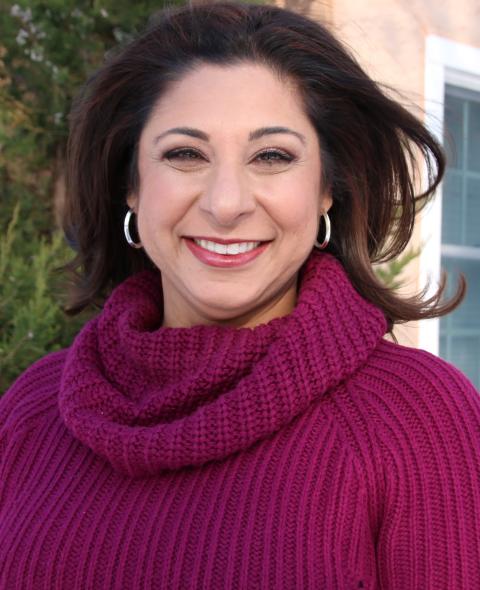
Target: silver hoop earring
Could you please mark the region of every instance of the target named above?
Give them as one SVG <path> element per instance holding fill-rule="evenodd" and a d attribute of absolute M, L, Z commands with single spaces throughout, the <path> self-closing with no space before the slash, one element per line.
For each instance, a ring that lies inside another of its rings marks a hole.
<path fill-rule="evenodd" d="M 325 222 L 325 235 L 324 239 L 321 244 L 318 241 L 318 235 L 317 238 L 314 244 L 315 247 L 321 250 L 324 250 L 328 245 L 330 240 L 331 232 L 331 225 L 329 217 L 327 212 L 326 212 L 322 214 L 322 216 Z"/>
<path fill-rule="evenodd" d="M 142 248 L 142 246 L 141 242 L 136 243 L 132 238 L 130 232 L 129 228 L 130 220 L 134 212 L 132 209 L 129 209 L 125 216 L 124 223 L 124 232 L 127 243 L 132 247 L 138 249 L 138 248 Z"/>

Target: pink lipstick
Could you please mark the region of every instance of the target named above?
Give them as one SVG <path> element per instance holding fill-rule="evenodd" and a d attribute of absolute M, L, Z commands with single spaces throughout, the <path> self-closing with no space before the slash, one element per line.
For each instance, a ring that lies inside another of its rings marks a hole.
<path fill-rule="evenodd" d="M 235 254 L 223 254 L 211 251 L 199 245 L 191 238 L 184 238 L 189 249 L 196 258 L 205 264 L 216 267 L 227 268 L 234 268 L 245 265 L 252 261 L 265 251 L 270 242 L 261 242 L 260 245 L 248 251 Z M 205 240 L 214 242 L 223 245 L 235 243 L 244 243 L 248 240 L 228 240 L 216 238 L 214 240 L 211 238 L 198 237 L 197 240 Z M 254 242 L 259 240 L 249 240 L 247 241 Z"/>

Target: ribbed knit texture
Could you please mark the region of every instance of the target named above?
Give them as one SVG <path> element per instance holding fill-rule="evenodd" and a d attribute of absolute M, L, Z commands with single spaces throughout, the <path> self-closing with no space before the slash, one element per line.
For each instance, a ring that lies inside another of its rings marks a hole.
<path fill-rule="evenodd" d="M 131 277 L 114 291 L 100 315 L 85 326 L 70 349 L 46 356 L 22 375 L 0 401 L 0 590 L 219 589 L 324 589 L 467 590 L 480 589 L 480 396 L 455 368 L 426 353 L 383 341 L 386 324 L 382 314 L 353 290 L 340 264 L 329 255 L 313 253 L 303 270 L 297 305 L 290 315 L 252 329 L 207 326 L 162 329 L 162 298 L 159 274 L 148 271 Z"/>

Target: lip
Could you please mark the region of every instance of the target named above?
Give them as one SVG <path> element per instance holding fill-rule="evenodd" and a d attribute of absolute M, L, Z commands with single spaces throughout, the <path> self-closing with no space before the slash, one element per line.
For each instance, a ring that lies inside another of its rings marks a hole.
<path fill-rule="evenodd" d="M 233 255 L 221 254 L 209 251 L 196 244 L 193 238 L 184 238 L 186 245 L 195 257 L 203 263 L 209 266 L 224 268 L 235 268 L 246 265 L 264 252 L 269 245 L 270 241 L 261 243 L 258 247 L 248 252 Z M 257 240 L 235 240 L 221 241 L 218 239 L 196 237 L 195 239 L 203 239 L 223 244 L 244 242 L 249 241 L 259 241 Z"/>

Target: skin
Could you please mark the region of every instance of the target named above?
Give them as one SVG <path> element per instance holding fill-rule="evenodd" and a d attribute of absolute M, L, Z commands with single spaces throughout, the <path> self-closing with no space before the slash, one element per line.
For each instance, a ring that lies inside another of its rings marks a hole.
<path fill-rule="evenodd" d="M 138 163 L 140 180 L 138 192 L 128 195 L 127 203 L 137 214 L 138 233 L 146 253 L 161 272 L 164 301 L 164 327 L 187 327 L 200 324 L 225 324 L 238 327 L 252 327 L 290 313 L 296 304 L 298 271 L 313 248 L 321 213 L 329 209 L 332 202 L 330 194 L 322 190 L 320 146 L 315 130 L 305 114 L 300 96 L 294 85 L 263 65 L 245 63 L 228 66 L 201 65 L 173 85 L 159 99 L 140 137 Z M 245 265 L 235 268 L 220 268 L 209 266 L 194 256 L 186 244 L 186 236 L 270 242 L 265 251 Z M 281 127 L 291 131 L 261 132 L 272 127 Z M 185 130 L 170 132 L 177 127 Z"/>

